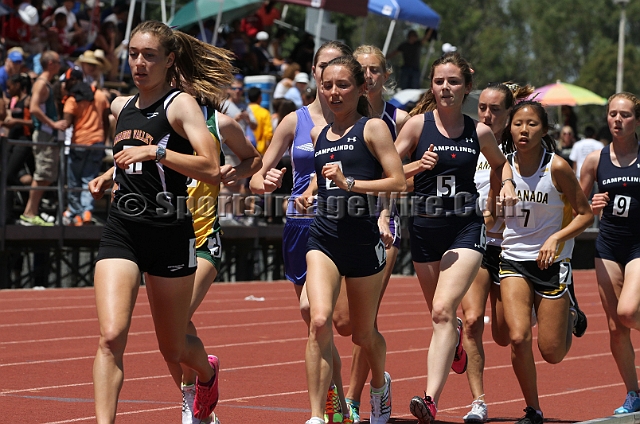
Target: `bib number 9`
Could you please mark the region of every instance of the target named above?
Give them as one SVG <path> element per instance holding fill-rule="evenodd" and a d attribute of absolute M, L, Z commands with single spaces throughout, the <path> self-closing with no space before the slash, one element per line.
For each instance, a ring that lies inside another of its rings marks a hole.
<path fill-rule="evenodd" d="M 613 208 L 613 216 L 622 217 L 628 217 L 631 201 L 631 197 L 627 196 L 620 195 L 616 195 L 614 199 Z"/>
<path fill-rule="evenodd" d="M 455 195 L 456 193 L 455 179 L 455 175 L 438 175 L 437 178 L 437 197 L 450 197 Z"/>

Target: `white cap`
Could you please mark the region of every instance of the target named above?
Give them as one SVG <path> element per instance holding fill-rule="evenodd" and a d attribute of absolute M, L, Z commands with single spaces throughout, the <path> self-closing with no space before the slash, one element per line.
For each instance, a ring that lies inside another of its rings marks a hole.
<path fill-rule="evenodd" d="M 19 5 L 18 14 L 21 20 L 26 24 L 30 26 L 33 26 L 37 24 L 39 20 L 38 11 L 35 7 L 27 3 L 23 3 Z"/>
<path fill-rule="evenodd" d="M 268 33 L 264 31 L 261 31 L 256 34 L 256 39 L 259 41 L 269 40 L 269 35 Z"/>
<path fill-rule="evenodd" d="M 457 47 L 454 46 L 449 43 L 445 43 L 442 45 L 442 49 L 443 53 L 446 53 L 453 52 L 457 51 Z"/>
<path fill-rule="evenodd" d="M 309 82 L 309 78 L 307 74 L 303 72 L 299 72 L 299 73 L 295 75 L 294 80 L 295 83 L 303 83 L 308 84 Z"/>

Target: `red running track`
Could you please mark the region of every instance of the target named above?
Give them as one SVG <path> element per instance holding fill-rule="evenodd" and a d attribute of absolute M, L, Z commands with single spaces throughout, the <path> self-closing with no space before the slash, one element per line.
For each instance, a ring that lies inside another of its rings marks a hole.
<path fill-rule="evenodd" d="M 218 355 L 221 361 L 221 400 L 216 410 L 223 424 L 250 423 L 304 423 L 310 416 L 304 367 L 306 328 L 299 315 L 294 289 L 289 282 L 253 282 L 214 285 L 194 319 L 208 352 Z M 23 290 L 0 291 L 0 423 L 75 423 L 94 422 L 92 365 L 97 346 L 98 329 L 92 288 L 77 289 Z M 578 299 L 589 320 L 588 330 L 582 339 L 575 339 L 570 352 L 562 363 L 555 365 L 546 364 L 536 350 L 538 381 L 542 407 L 548 422 L 577 422 L 610 415 L 624 400 L 625 390 L 609 350 L 608 334 L 593 271 L 576 271 L 575 278 Z M 387 368 L 393 379 L 393 411 L 391 423 L 415 423 L 408 407 L 411 398 L 422 393 L 426 384 L 426 353 L 431 334 L 430 317 L 416 279 L 412 277 L 393 277 L 380 309 L 379 324 L 388 346 Z M 158 351 L 144 288 L 136 305 L 125 358 L 125 379 L 118 410 L 118 423 L 180 423 L 181 398 Z M 524 402 L 511 367 L 509 348 L 499 348 L 491 339 L 490 331 L 485 331 L 486 370 L 485 387 L 490 416 L 493 421 L 513 422 L 523 415 Z M 438 422 L 460 423 L 472 400 L 465 376 L 451 374 L 439 404 Z M 337 336 L 336 342 L 342 355 L 344 382 L 348 382 L 351 349 L 350 340 Z M 363 418 L 368 416 L 368 396 L 362 398 Z M 632 332 L 635 346 L 640 347 L 638 332 Z M 264 301 L 244 300 L 247 296 L 264 297 Z"/>

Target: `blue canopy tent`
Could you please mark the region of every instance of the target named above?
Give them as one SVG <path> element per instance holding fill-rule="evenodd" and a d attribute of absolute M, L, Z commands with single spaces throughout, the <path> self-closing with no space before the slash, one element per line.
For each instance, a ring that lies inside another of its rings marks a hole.
<path fill-rule="evenodd" d="M 368 7 L 369 12 L 388 17 L 392 20 L 387 35 L 383 49 L 383 54 L 387 54 L 388 49 L 392 34 L 397 20 L 401 20 L 417 24 L 436 29 L 439 25 L 440 21 L 440 16 L 421 0 L 369 0 Z"/>

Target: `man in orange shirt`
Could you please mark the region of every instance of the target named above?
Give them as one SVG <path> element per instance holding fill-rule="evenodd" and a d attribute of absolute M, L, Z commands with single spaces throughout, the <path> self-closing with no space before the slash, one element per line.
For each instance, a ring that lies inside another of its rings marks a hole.
<path fill-rule="evenodd" d="M 72 145 L 103 146 L 109 125 L 110 104 L 104 93 L 83 82 L 83 75 L 80 69 L 69 69 L 64 75 L 64 84 L 68 96 L 64 103 L 63 114 L 68 124 L 73 126 Z M 70 190 L 68 194 L 68 207 L 63 216 L 64 223 L 68 225 L 92 224 L 93 199 L 88 189 L 88 183 L 98 176 L 104 154 L 104 148 L 97 149 L 71 148 L 68 157 L 67 183 Z M 73 189 L 83 189 L 77 192 Z"/>

